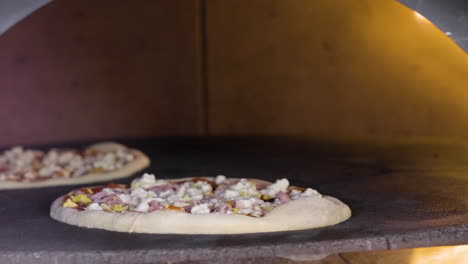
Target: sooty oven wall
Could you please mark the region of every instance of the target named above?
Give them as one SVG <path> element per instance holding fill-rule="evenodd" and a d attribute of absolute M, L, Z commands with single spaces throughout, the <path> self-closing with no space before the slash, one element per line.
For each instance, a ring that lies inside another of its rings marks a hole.
<path fill-rule="evenodd" d="M 335 136 L 340 137 L 384 136 L 395 137 L 405 136 L 456 137 L 467 138 L 468 133 L 468 59 L 466 53 L 431 23 L 396 1 L 354 0 L 328 1 L 297 0 L 293 1 L 271 0 L 256 0 L 248 1 L 227 0 L 223 1 L 207 1 L 207 27 L 209 107 L 210 131 L 215 134 L 273 134 Z"/>
<path fill-rule="evenodd" d="M 129 1 L 91 0 L 75 1 L 57 0 L 41 9 L 0 37 L 0 145 L 128 136 L 195 135 L 295 135 L 338 137 L 384 136 L 389 137 L 418 136 L 468 138 L 468 59 L 466 53 L 439 29 L 396 1 L 354 0 L 329 1 L 325 0 L 281 0 Z"/>
<path fill-rule="evenodd" d="M 197 135 L 201 133 L 200 121 L 201 117 L 198 45 L 198 3 L 194 1 L 164 1 L 142 0 L 137 1 L 89 0 L 72 1 L 60 0 L 48 4 L 14 27 L 0 38 L 0 145 L 84 139 L 132 136 L 173 135 Z"/>

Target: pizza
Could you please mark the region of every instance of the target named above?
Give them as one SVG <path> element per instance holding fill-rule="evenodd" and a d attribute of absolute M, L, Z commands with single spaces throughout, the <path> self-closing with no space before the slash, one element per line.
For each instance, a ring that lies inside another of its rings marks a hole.
<path fill-rule="evenodd" d="M 146 167 L 150 164 L 148 157 L 138 150 L 132 149 L 120 144 L 111 142 L 105 142 L 90 146 L 83 150 L 75 149 L 51 149 L 47 151 L 43 151 L 34 149 L 26 149 L 20 146 L 14 147 L 3 152 L 0 156 L 0 189 L 30 188 L 63 185 L 67 185 L 88 183 L 112 180 L 129 176 Z"/>
<path fill-rule="evenodd" d="M 349 207 L 337 199 L 329 196 L 322 195 L 313 189 L 290 186 L 288 179 L 280 179 L 273 183 L 256 179 L 246 179 L 228 178 L 224 176 L 175 179 L 158 179 L 152 174 L 146 174 L 136 179 L 129 185 L 111 183 L 106 185 L 78 189 L 56 199 L 51 206 L 50 217 L 61 222 L 82 227 L 103 229 L 112 231 L 144 233 L 175 234 L 228 234 L 284 231 L 314 228 L 338 224 L 352 216 Z"/>

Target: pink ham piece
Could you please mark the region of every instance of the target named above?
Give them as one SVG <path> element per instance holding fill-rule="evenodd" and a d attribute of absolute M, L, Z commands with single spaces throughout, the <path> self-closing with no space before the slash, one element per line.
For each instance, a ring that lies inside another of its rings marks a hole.
<path fill-rule="evenodd" d="M 130 192 L 130 190 L 129 189 L 115 188 L 114 187 L 113 191 L 118 194 L 129 194 Z"/>
<path fill-rule="evenodd" d="M 190 212 L 192 207 L 194 206 L 194 204 L 190 204 L 184 207 L 183 208 L 186 212 Z"/>
<path fill-rule="evenodd" d="M 279 193 L 278 191 L 277 197 L 281 203 L 282 204 L 287 202 L 291 200 L 291 199 L 287 193 L 280 191 Z"/>
<path fill-rule="evenodd" d="M 104 196 L 109 195 L 106 192 L 102 191 L 100 192 L 99 192 L 95 194 L 94 193 L 91 197 L 91 199 L 95 201 L 98 200 L 102 199 Z"/>
<path fill-rule="evenodd" d="M 148 212 L 152 212 L 158 210 L 162 208 L 161 204 L 158 201 L 154 200 L 148 203 L 149 207 Z"/>
<path fill-rule="evenodd" d="M 180 187 L 179 186 L 178 184 L 169 183 L 167 184 L 159 185 L 151 187 L 149 190 L 155 192 L 155 193 L 159 193 L 172 189 L 172 190 L 176 190 Z"/>
<path fill-rule="evenodd" d="M 257 190 L 262 190 L 267 188 L 270 184 L 261 182 L 262 183 L 256 183 L 256 186 Z"/>
<path fill-rule="evenodd" d="M 102 197 L 99 199 L 93 201 L 99 204 L 104 203 L 110 206 L 117 204 L 120 205 L 124 205 L 124 204 L 119 197 L 114 194 L 109 194 L 109 195 Z"/>

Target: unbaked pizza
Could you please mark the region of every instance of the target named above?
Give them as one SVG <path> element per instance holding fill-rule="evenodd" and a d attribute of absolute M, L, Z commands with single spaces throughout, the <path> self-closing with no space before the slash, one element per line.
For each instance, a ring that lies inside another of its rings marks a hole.
<path fill-rule="evenodd" d="M 46 151 L 31 149 L 26 149 L 20 146 L 12 148 L 3 152 L 0 156 L 0 189 L 28 188 L 77 184 L 111 180 L 129 176 L 149 165 L 149 159 L 141 152 L 137 150 L 129 148 L 117 143 L 107 142 L 93 145 L 83 150 L 75 149 L 51 149 Z"/>
<path fill-rule="evenodd" d="M 78 226 L 124 232 L 151 233 L 206 234 L 225 234 L 271 232 L 314 228 L 337 224 L 352 216 L 349 207 L 337 199 L 329 196 L 322 195 L 313 189 L 290 186 L 288 179 L 280 179 L 273 183 L 255 179 L 246 179 L 228 178 L 224 176 L 174 179 L 157 179 L 153 174 L 146 174 L 134 180 L 130 185 L 114 184 L 77 189 L 55 200 L 51 207 L 50 217 L 65 223 Z"/>

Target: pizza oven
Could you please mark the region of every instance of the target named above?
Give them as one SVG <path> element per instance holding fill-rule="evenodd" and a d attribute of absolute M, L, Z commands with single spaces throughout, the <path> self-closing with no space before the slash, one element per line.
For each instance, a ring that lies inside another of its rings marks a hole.
<path fill-rule="evenodd" d="M 222 174 L 232 177 L 248 177 L 269 180 L 286 177 L 297 186 L 313 186 L 318 190 L 339 198 L 350 206 L 354 216 L 337 226 L 299 231 L 238 235 L 145 235 L 82 229 L 53 221 L 48 215 L 49 205 L 55 198 L 73 188 L 69 186 L 29 190 L 0 191 L 1 205 L 0 263 L 313 263 L 466 263 L 468 256 L 468 88 L 468 6 L 465 1 L 395 0 L 315 0 L 259 0 L 127 1 L 5 0 L 0 2 L 0 148 L 21 145 L 42 148 L 53 146 L 82 146 L 96 141 L 113 140 L 141 149 L 150 156 L 153 165 L 147 170 L 171 178 Z M 117 182 L 128 183 L 131 177 Z"/>

